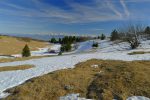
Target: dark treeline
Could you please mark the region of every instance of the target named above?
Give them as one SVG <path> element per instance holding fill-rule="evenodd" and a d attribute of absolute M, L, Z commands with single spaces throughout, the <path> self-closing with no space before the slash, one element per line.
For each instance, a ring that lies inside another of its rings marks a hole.
<path fill-rule="evenodd" d="M 54 38 L 50 38 L 52 39 L 48 42 L 53 43 L 67 44 L 69 43 L 70 44 L 78 42 L 82 42 L 90 39 L 90 37 L 86 37 L 74 36 L 65 36 L 62 38 L 57 38 L 59 39 Z"/>
<path fill-rule="evenodd" d="M 59 52 L 63 52 L 68 51 L 66 52 L 70 51 L 71 51 L 72 47 L 73 42 L 74 43 L 81 42 L 91 39 L 90 37 L 86 37 L 74 36 L 65 36 L 62 38 L 57 38 L 59 39 L 54 38 L 50 38 L 52 39 L 48 42 L 53 43 L 57 43 L 61 44 L 61 51 Z M 60 54 L 61 54 L 62 53 L 60 53 Z"/>

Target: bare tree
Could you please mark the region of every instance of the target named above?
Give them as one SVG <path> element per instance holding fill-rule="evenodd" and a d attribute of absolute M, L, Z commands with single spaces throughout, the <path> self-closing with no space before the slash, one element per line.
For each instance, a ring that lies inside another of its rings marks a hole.
<path fill-rule="evenodd" d="M 139 37 L 143 34 L 144 30 L 144 27 L 143 26 L 138 24 L 136 25 L 129 24 L 127 27 L 124 27 L 119 29 L 119 33 L 121 38 L 122 39 L 126 41 L 130 44 L 131 48 L 134 49 L 138 47 L 140 43 L 141 39 L 141 37 Z"/>

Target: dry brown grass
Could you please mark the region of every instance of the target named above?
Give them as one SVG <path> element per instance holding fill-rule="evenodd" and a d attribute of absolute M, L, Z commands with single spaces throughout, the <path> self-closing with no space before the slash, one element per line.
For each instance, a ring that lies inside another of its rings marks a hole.
<path fill-rule="evenodd" d="M 35 67 L 32 65 L 19 65 L 17 66 L 10 66 L 0 67 L 0 72 L 8 71 L 21 70 L 29 69 Z"/>
<path fill-rule="evenodd" d="M 6 91 L 12 94 L 3 100 L 58 100 L 59 96 L 63 96 L 69 93 L 79 93 L 84 97 L 94 98 L 99 99 L 97 98 L 102 97 L 102 100 L 112 100 L 112 98 L 119 98 L 119 100 L 123 100 L 127 97 L 133 95 L 141 95 L 145 96 L 150 97 L 150 77 L 149 79 L 150 71 L 150 61 L 136 61 L 132 62 L 116 61 L 94 60 L 91 60 L 77 64 L 75 68 L 73 69 L 68 69 L 57 71 L 35 78 L 29 80 L 23 84 L 18 86 L 11 89 L 9 89 Z M 93 68 L 90 66 L 94 64 L 99 65 L 99 67 L 97 68 Z"/>
<path fill-rule="evenodd" d="M 38 48 L 40 48 L 48 46 L 47 42 L 40 41 L 27 38 L 20 38 L 14 37 L 4 36 L 0 36 L 0 46 L 1 50 L 0 51 L 0 55 L 8 55 L 15 54 L 19 54 L 21 53 L 23 48 L 25 45 L 26 44 L 28 44 L 31 50 L 38 50 Z"/>
<path fill-rule="evenodd" d="M 21 59 L 19 56 L 18 58 L 0 58 L 0 63 L 3 63 L 4 62 L 24 61 L 24 60 L 30 60 L 30 59 L 38 59 L 38 58 L 50 57 L 54 55 L 51 55 L 51 56 L 31 56 L 31 57 L 22 57 Z M 55 56 L 55 55 L 54 56 Z"/>
<path fill-rule="evenodd" d="M 104 100 L 111 100 L 114 98 L 118 100 L 126 100 L 127 97 L 135 95 L 150 97 L 150 61 L 140 61 L 128 62 L 114 61 L 110 63 L 105 61 L 105 65 L 104 63 L 102 66 L 103 73 L 97 74 L 95 78 L 92 82 L 88 88 L 88 90 L 87 97 L 92 98 L 94 98 Z"/>
<path fill-rule="evenodd" d="M 149 51 L 145 52 L 147 51 L 135 51 L 127 54 L 132 55 L 141 54 L 150 53 Z"/>

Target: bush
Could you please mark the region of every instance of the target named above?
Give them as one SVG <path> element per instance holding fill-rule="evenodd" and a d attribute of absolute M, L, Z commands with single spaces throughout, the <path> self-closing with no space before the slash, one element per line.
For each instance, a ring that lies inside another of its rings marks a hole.
<path fill-rule="evenodd" d="M 92 47 L 98 47 L 99 46 L 98 43 L 93 43 Z"/>
<path fill-rule="evenodd" d="M 127 40 L 130 45 L 131 49 L 136 49 L 138 47 L 140 43 L 137 38 L 127 38 Z"/>
<path fill-rule="evenodd" d="M 26 44 L 22 51 L 22 57 L 27 57 L 31 56 L 30 50 L 27 44 Z"/>
<path fill-rule="evenodd" d="M 62 55 L 62 54 L 61 50 L 58 54 L 58 55 Z"/>

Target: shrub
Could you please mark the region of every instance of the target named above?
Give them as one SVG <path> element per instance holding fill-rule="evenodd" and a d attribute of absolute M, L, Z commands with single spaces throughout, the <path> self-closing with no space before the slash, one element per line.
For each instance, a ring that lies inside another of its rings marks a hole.
<path fill-rule="evenodd" d="M 26 44 L 22 51 L 22 57 L 27 57 L 31 56 L 30 50 L 27 44 Z"/>
<path fill-rule="evenodd" d="M 62 55 L 62 54 L 61 50 L 58 54 L 58 55 Z"/>
<path fill-rule="evenodd" d="M 95 43 L 93 43 L 92 47 L 98 47 L 99 46 L 97 42 Z"/>

